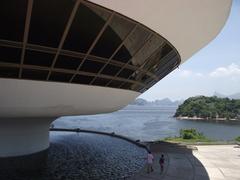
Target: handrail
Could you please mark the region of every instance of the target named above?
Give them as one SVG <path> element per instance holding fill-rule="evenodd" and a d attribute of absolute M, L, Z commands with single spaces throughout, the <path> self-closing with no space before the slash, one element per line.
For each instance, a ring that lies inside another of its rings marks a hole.
<path fill-rule="evenodd" d="M 105 135 L 113 137 L 117 137 L 117 138 L 125 140 L 138 146 L 139 147 L 143 148 L 147 151 L 149 151 L 149 148 L 142 142 L 139 141 L 141 140 L 137 140 L 131 139 L 131 138 L 116 134 L 115 132 L 111 132 L 111 133 L 99 131 L 92 130 L 88 130 L 77 128 L 70 129 L 66 128 L 51 128 L 48 130 L 53 131 L 57 131 L 74 132 L 78 133 L 82 132 L 87 133 L 92 133 L 96 134 Z"/>

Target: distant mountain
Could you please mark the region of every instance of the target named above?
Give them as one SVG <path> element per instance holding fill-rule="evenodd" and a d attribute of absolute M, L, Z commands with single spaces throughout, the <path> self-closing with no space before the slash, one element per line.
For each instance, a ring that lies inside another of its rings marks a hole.
<path fill-rule="evenodd" d="M 171 107 L 176 107 L 182 104 L 183 104 L 184 100 L 180 100 L 172 101 L 171 99 L 167 98 L 166 98 L 159 100 L 152 101 L 148 101 L 142 98 L 137 98 L 136 100 L 131 103 L 130 104 L 130 105 L 145 106 L 154 106 Z M 229 96 L 216 92 L 214 92 L 213 96 L 215 96 L 219 98 L 224 98 L 228 97 L 230 99 L 240 99 L 240 93 L 236 93 L 231 95 L 227 95 Z M 202 97 L 201 95 L 198 97 Z"/>
<path fill-rule="evenodd" d="M 231 95 L 226 95 L 216 92 L 214 92 L 213 96 L 215 96 L 219 98 L 226 98 L 227 97 L 231 99 L 240 99 L 240 93 L 236 93 Z"/>
<path fill-rule="evenodd" d="M 176 107 L 181 104 L 182 104 L 184 100 L 174 101 L 172 101 L 168 98 L 160 99 L 162 100 L 148 101 L 147 100 L 140 98 L 137 99 L 131 103 L 129 104 L 133 105 L 146 106 L 158 106 L 167 107 L 171 106 L 172 107 Z"/>
<path fill-rule="evenodd" d="M 149 102 L 147 100 L 140 98 L 135 99 L 132 103 L 129 104 L 132 105 L 136 105 L 143 106 L 148 104 Z"/>
<path fill-rule="evenodd" d="M 240 93 L 235 93 L 237 94 L 233 94 L 229 96 L 228 97 L 232 99 L 240 99 Z"/>
<path fill-rule="evenodd" d="M 225 98 L 227 96 L 222 94 L 221 93 L 215 92 L 214 92 L 213 96 L 215 96 L 219 98 Z"/>
<path fill-rule="evenodd" d="M 165 98 L 161 100 L 156 100 L 151 103 L 157 106 L 177 106 L 182 103 L 179 101 L 172 101 L 168 98 Z"/>

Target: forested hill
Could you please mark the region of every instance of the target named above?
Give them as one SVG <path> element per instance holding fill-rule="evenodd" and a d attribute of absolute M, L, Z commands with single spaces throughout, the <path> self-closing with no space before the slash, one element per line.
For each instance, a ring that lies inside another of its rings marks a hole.
<path fill-rule="evenodd" d="M 218 119 L 216 118 L 236 119 L 240 119 L 240 100 L 236 100 L 227 98 L 219 98 L 215 96 L 211 97 L 199 96 L 195 96 L 197 97 L 193 97 L 189 98 L 182 103 L 184 104 L 179 105 L 179 106 L 174 116 L 177 117 L 190 117 L 207 118 Z"/>

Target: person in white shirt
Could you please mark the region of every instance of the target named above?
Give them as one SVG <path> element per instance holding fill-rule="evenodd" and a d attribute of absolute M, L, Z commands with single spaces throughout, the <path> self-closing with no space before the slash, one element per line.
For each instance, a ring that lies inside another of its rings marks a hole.
<path fill-rule="evenodd" d="M 147 157 L 147 173 L 153 172 L 153 165 L 152 167 L 154 158 L 151 152 L 149 150 Z"/>

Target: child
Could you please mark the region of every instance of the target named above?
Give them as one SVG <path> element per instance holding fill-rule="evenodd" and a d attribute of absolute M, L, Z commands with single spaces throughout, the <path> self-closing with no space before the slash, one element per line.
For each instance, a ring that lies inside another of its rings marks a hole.
<path fill-rule="evenodd" d="M 164 155 L 162 154 L 159 160 L 160 167 L 161 169 L 161 174 L 163 172 L 164 168 Z"/>

